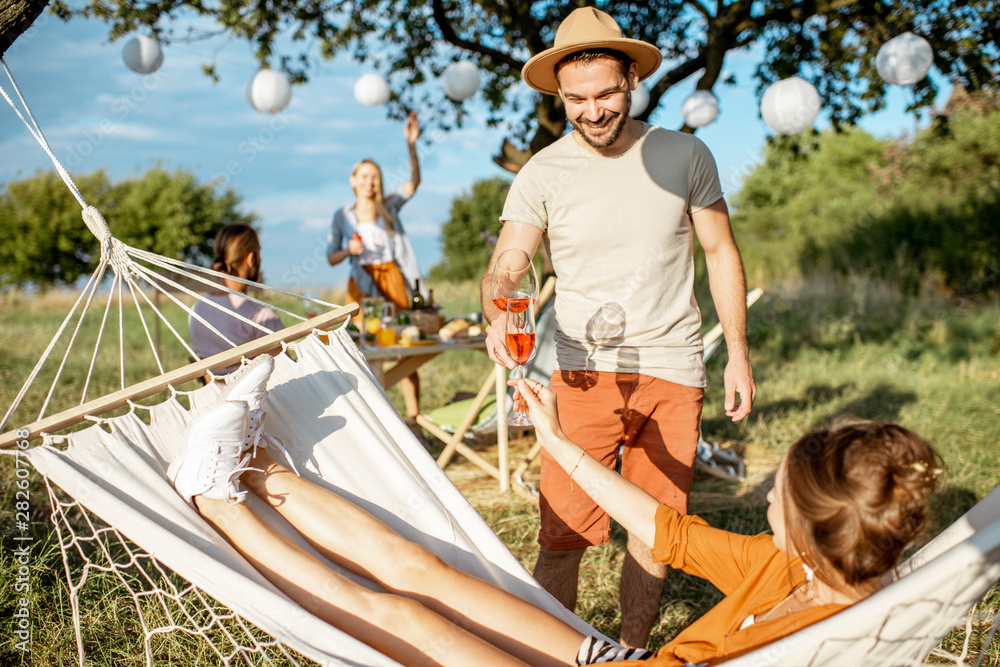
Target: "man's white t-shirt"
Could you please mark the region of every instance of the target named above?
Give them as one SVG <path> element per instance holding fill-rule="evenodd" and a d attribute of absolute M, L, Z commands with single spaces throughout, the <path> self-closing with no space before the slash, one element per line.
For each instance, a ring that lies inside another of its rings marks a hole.
<path fill-rule="evenodd" d="M 695 136 L 643 124 L 643 133 L 635 145 L 624 154 L 612 158 L 600 156 L 579 145 L 571 132 L 533 156 L 517 175 L 508 194 L 500 221 L 525 223 L 540 228 L 558 279 L 555 303 L 557 369 L 640 373 L 688 386 L 705 387 L 700 313 L 694 295 L 693 235 L 689 215 L 718 201 L 723 195 L 715 162 L 707 146 Z"/>

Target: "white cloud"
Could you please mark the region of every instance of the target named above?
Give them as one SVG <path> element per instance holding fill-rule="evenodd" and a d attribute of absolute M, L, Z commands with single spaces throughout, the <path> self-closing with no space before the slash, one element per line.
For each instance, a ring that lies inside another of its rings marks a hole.
<path fill-rule="evenodd" d="M 445 197 L 453 197 L 463 192 L 467 191 L 471 188 L 471 184 L 445 184 L 423 183 L 420 187 L 420 191 L 425 194 L 431 193 Z"/>
<path fill-rule="evenodd" d="M 408 235 L 412 237 L 424 237 L 437 238 L 440 234 L 440 223 L 426 220 L 418 220 L 416 221 L 407 221 L 405 224 L 405 230 Z"/>
<path fill-rule="evenodd" d="M 302 221 L 303 228 L 310 230 L 327 230 L 331 227 L 332 214 L 327 216 L 320 216 L 304 217 Z"/>
<path fill-rule="evenodd" d="M 14 180 L 20 180 L 31 176 L 39 170 L 48 170 L 53 168 L 51 161 L 34 139 L 19 124 L 18 128 L 23 130 L 24 134 L 23 139 L 12 136 L 10 140 L 0 142 L 0 155 L 7 156 L 19 156 L 16 160 L 5 159 L 0 161 L 0 182 L 4 183 Z"/>
<path fill-rule="evenodd" d="M 336 198 L 328 195 L 318 195 L 285 191 L 279 194 L 265 196 L 246 201 L 243 207 L 258 214 L 264 227 L 275 227 L 295 223 L 308 230 L 324 230 L 329 227 L 333 212 L 338 205 Z"/>
<path fill-rule="evenodd" d="M 163 129 L 139 124 L 116 124 L 112 132 L 115 136 L 124 139 L 136 141 L 159 141 L 163 139 Z"/>
<path fill-rule="evenodd" d="M 309 143 L 297 144 L 292 148 L 294 153 L 307 155 L 328 155 L 346 153 L 345 147 L 342 144 L 326 142 L 328 143 Z"/>
<path fill-rule="evenodd" d="M 437 161 L 444 166 L 460 166 L 464 161 L 459 153 L 444 153 L 437 156 Z"/>
<path fill-rule="evenodd" d="M 317 130 L 331 130 L 341 132 L 350 132 L 356 137 L 360 136 L 370 141 L 373 135 L 364 136 L 364 133 L 373 132 L 377 129 L 381 129 L 386 122 L 384 116 L 372 117 L 365 116 L 361 118 L 327 117 L 317 123 Z M 401 143 L 402 141 L 402 130 L 400 128 L 399 137 Z"/>

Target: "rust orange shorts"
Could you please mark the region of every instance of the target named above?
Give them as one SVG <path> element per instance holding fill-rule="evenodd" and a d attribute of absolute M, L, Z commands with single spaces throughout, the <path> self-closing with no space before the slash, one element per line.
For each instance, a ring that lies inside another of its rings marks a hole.
<path fill-rule="evenodd" d="M 568 437 L 610 468 L 615 467 L 619 447 L 624 446 L 620 473 L 664 503 L 685 514 L 692 481 L 704 392 L 703 388 L 689 387 L 641 374 L 588 371 L 555 371 L 551 378 L 551 388 L 556 393 L 560 424 Z M 610 518 L 579 486 L 571 487 L 569 475 L 543 450 L 542 454 L 540 506 L 541 517 L 540 546 L 552 550 L 574 549 L 607 542 L 610 536 Z"/>

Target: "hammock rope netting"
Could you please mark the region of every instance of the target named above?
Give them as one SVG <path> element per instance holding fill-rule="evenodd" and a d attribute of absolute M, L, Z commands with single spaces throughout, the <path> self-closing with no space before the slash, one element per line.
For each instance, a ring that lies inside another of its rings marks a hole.
<path fill-rule="evenodd" d="M 70 604 L 76 635 L 78 655 L 84 656 L 89 642 L 81 621 L 81 602 L 87 599 L 86 587 L 97 575 L 111 577 L 120 593 L 131 598 L 142 633 L 142 642 L 147 665 L 154 665 L 158 654 L 156 642 L 158 636 L 177 632 L 199 638 L 221 664 L 282 665 L 317 665 L 290 649 L 214 599 L 196 586 L 182 579 L 115 529 L 94 516 L 78 501 L 71 498 L 46 479 L 52 521 L 60 547 L 70 594 Z"/>

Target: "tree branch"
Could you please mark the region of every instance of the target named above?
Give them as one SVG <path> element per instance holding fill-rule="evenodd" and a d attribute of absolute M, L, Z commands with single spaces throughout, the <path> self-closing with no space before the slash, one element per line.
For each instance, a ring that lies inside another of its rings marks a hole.
<path fill-rule="evenodd" d="M 691 7 L 703 16 L 707 20 L 711 22 L 712 16 L 708 9 L 698 0 L 689 0 L 683 4 Z"/>
<path fill-rule="evenodd" d="M 704 54 L 700 54 L 678 65 L 673 69 L 665 74 L 654 84 L 649 89 L 649 100 L 646 110 L 637 118 L 645 121 L 657 107 L 660 99 L 672 86 L 689 77 L 705 66 L 706 62 Z"/>
<path fill-rule="evenodd" d="M 500 152 L 492 159 L 497 165 L 512 173 L 517 173 L 530 157 L 562 136 L 566 125 L 566 118 L 561 99 L 557 96 L 545 95 L 540 95 L 536 104 L 535 113 L 537 124 L 535 132 L 525 149 L 519 149 L 507 139 L 503 141 Z"/>
<path fill-rule="evenodd" d="M 432 4 L 434 20 L 441 32 L 444 40 L 457 47 L 486 57 L 495 62 L 505 64 L 519 72 L 525 63 L 518 60 L 505 53 L 484 46 L 480 44 L 462 39 L 455 32 L 446 14 L 442 0 L 433 0 Z"/>
<path fill-rule="evenodd" d="M 17 38 L 26 31 L 44 10 L 50 0 L 0 0 L 0 55 L 4 54 Z"/>
<path fill-rule="evenodd" d="M 831 1 L 817 3 L 809 2 L 773 9 L 757 17 L 745 17 L 736 27 L 738 34 L 746 30 L 762 28 L 773 22 L 786 23 L 801 22 L 812 16 L 825 14 L 852 5 L 857 4 L 859 0 L 829 0 Z"/>

